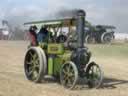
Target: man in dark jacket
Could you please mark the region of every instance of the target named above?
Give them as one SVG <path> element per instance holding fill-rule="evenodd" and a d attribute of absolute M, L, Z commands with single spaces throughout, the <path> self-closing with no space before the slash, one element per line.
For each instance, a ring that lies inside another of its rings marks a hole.
<path fill-rule="evenodd" d="M 39 42 L 43 42 L 47 43 L 49 38 L 49 33 L 46 26 L 43 26 L 40 30 L 38 34 L 37 35 L 37 41 Z"/>

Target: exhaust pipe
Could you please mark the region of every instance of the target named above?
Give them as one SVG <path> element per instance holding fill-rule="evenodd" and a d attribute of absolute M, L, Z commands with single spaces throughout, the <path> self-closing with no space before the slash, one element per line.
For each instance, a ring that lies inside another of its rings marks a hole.
<path fill-rule="evenodd" d="M 84 33 L 85 22 L 85 18 L 86 14 L 84 10 L 78 10 L 77 13 L 77 25 L 76 29 L 78 37 L 77 38 L 77 42 L 78 46 L 77 44 L 78 48 L 83 48 L 84 46 L 84 37 L 85 31 Z"/>

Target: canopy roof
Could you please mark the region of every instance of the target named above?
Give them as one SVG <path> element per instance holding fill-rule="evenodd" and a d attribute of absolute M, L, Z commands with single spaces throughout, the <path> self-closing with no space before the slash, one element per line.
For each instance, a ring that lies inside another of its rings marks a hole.
<path fill-rule="evenodd" d="M 74 26 L 76 26 L 77 19 L 71 18 L 63 18 L 63 19 L 49 20 L 41 21 L 37 21 L 24 23 L 25 26 L 33 26 L 31 25 L 41 26 L 45 25 L 49 26 L 53 26 L 62 25 L 63 27 L 67 27 L 71 25 Z"/>
<path fill-rule="evenodd" d="M 107 29 L 116 29 L 116 27 L 111 25 L 96 25 L 96 27 L 101 27 Z"/>

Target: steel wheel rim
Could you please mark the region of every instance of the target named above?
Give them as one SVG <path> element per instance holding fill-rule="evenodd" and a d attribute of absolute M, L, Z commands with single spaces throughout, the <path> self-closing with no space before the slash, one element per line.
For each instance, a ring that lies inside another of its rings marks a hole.
<path fill-rule="evenodd" d="M 75 64 L 70 62 L 65 64 L 64 64 L 61 71 L 61 75 L 60 79 L 61 77 L 61 82 L 64 87 L 68 89 L 73 89 L 77 81 L 78 76 L 78 72 L 76 66 L 74 67 Z"/>
<path fill-rule="evenodd" d="M 102 82 L 103 77 L 102 76 L 102 72 L 99 66 L 95 64 L 91 66 L 89 71 L 88 74 L 88 79 L 89 83 L 91 86 L 92 87 L 98 88 L 101 84 Z"/>
<path fill-rule="evenodd" d="M 111 37 L 107 36 L 104 38 L 105 43 L 106 42 L 107 43 L 111 42 Z"/>
<path fill-rule="evenodd" d="M 31 80 L 34 81 L 38 78 L 40 65 L 40 61 L 37 53 L 35 52 L 37 51 L 32 50 L 28 51 L 28 52 L 25 59 L 25 67 L 26 75 L 30 81 Z"/>

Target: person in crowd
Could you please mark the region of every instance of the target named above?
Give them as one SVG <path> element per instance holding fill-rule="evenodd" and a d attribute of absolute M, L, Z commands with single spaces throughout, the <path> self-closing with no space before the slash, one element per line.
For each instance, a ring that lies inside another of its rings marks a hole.
<path fill-rule="evenodd" d="M 29 30 L 31 42 L 32 47 L 33 46 L 37 46 L 38 45 L 37 40 L 37 35 L 36 30 L 37 32 L 37 28 L 34 24 L 34 26 L 30 26 Z"/>

